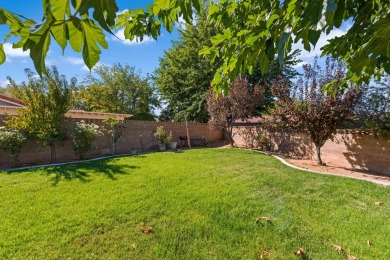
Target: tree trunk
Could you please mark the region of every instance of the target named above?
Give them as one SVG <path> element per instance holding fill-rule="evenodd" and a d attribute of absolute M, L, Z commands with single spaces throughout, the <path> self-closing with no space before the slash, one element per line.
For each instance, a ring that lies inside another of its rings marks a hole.
<path fill-rule="evenodd" d="M 317 161 L 319 165 L 323 165 L 323 163 L 321 157 L 321 150 L 320 152 L 321 147 L 317 146 L 316 147 Z"/>
<path fill-rule="evenodd" d="M 116 155 L 116 143 L 113 139 L 112 143 L 113 149 L 113 155 Z"/>
<path fill-rule="evenodd" d="M 15 154 L 11 156 L 13 156 L 13 162 L 15 169 L 18 165 L 19 160 L 18 157 L 19 159 L 19 154 Z"/>
<path fill-rule="evenodd" d="M 51 164 L 55 163 L 56 161 L 56 149 L 55 145 L 51 145 L 51 161 L 50 159 Z"/>
<path fill-rule="evenodd" d="M 233 134 L 233 125 L 228 123 L 228 127 L 227 131 L 229 136 L 229 139 L 231 147 L 235 147 L 234 143 Z"/>
<path fill-rule="evenodd" d="M 191 141 L 190 139 L 188 125 L 187 114 L 185 114 L 185 124 L 186 128 L 187 140 L 188 148 L 191 149 L 192 149 L 191 145 Z"/>

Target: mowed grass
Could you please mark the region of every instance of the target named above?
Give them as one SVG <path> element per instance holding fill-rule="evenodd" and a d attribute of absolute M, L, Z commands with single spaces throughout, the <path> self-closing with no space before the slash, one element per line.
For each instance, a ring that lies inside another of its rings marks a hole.
<path fill-rule="evenodd" d="M 0 258 L 35 259 L 119 259 L 256 259 L 260 257 L 259 250 L 267 250 L 269 259 L 298 259 L 291 251 L 303 248 L 307 259 L 347 259 L 346 254 L 338 254 L 333 245 L 339 245 L 348 253 L 361 259 L 390 259 L 390 189 L 367 182 L 332 176 L 320 175 L 288 168 L 272 157 L 249 151 L 230 149 L 203 149 L 174 153 L 156 153 L 55 167 L 44 168 L 0 174 Z M 255 223 L 256 218 L 267 217 L 272 221 Z M 142 233 L 149 226 L 154 229 L 148 234 Z M 367 240 L 372 242 L 372 247 L 367 246 Z M 375 205 L 380 200 L 384 205 Z"/>

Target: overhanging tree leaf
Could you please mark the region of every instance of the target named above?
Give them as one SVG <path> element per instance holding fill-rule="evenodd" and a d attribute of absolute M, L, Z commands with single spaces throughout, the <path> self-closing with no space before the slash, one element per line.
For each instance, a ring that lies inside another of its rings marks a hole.
<path fill-rule="evenodd" d="M 98 44 L 104 48 L 108 47 L 105 37 L 101 29 L 91 20 L 80 20 L 83 30 L 84 39 L 83 54 L 83 58 L 85 63 L 89 69 L 92 69 L 95 64 L 100 60 L 100 55 L 101 51 Z"/>
<path fill-rule="evenodd" d="M 81 15 L 84 15 L 88 13 L 89 9 L 93 8 L 94 9 L 93 13 L 93 17 L 103 29 L 112 34 L 113 34 L 111 30 L 115 25 L 116 14 L 119 10 L 118 6 L 117 8 L 116 0 L 97 0 L 93 1 L 84 1 L 81 3 L 80 12 Z"/>
<path fill-rule="evenodd" d="M 53 36 L 56 41 L 60 46 L 62 49 L 62 53 L 64 53 L 64 51 L 67 45 L 66 28 L 67 24 L 65 23 L 64 23 L 57 26 L 53 26 L 51 29 L 51 32 Z"/>
<path fill-rule="evenodd" d="M 67 23 L 67 25 L 69 36 L 69 40 L 70 44 L 74 51 L 79 52 L 81 53 L 84 40 L 83 35 L 83 29 L 81 24 L 81 20 L 77 18 L 73 18 L 70 22 Z"/>
<path fill-rule="evenodd" d="M 278 54 L 279 64 L 282 65 L 284 60 L 285 51 L 286 47 L 286 43 L 290 37 L 291 35 L 291 33 L 285 33 L 287 32 L 283 33 L 281 37 L 280 38 L 278 45 Z"/>
<path fill-rule="evenodd" d="M 45 58 L 49 49 L 51 39 L 49 29 L 47 29 L 43 31 L 43 32 L 37 43 L 35 43 L 31 40 L 29 40 L 29 41 L 32 46 L 30 49 L 30 56 L 34 62 L 34 66 L 38 73 L 38 74 L 42 76 L 42 73 L 46 73 Z"/>
<path fill-rule="evenodd" d="M 5 53 L 4 51 L 3 44 L 0 44 L 0 64 L 4 63 L 6 59 Z"/>
<path fill-rule="evenodd" d="M 55 19 L 58 20 L 62 21 L 65 19 L 65 15 L 67 12 L 67 8 L 69 11 L 69 0 L 52 0 L 48 1 L 46 0 L 46 2 L 50 4 L 51 8 L 51 11 Z"/>
<path fill-rule="evenodd" d="M 210 47 L 219 52 L 209 51 L 210 55 L 221 57 L 224 61 L 220 71 L 228 73 L 213 81 L 221 85 L 219 89 L 229 88 L 229 82 L 249 67 L 254 66 L 250 58 L 253 49 L 257 54 L 265 49 L 269 61 L 273 60 L 272 54 L 277 54 L 282 61 L 284 54 L 289 51 L 292 45 L 291 40 L 284 43 L 280 40 L 282 33 L 291 33 L 295 36 L 296 42 L 302 41 L 306 50 L 310 50 L 312 45 L 316 44 L 319 31 L 329 34 L 336 27 L 340 27 L 345 21 L 352 24 L 347 33 L 341 37 L 339 41 L 330 41 L 326 48 L 326 53 L 345 61 L 349 69 L 353 63 L 359 63 L 362 56 L 366 59 L 375 56 L 376 64 L 370 62 L 363 75 L 356 74 L 347 79 L 359 83 L 364 78 L 378 74 L 383 67 L 388 71 L 389 57 L 384 54 L 388 47 L 386 39 L 389 31 L 383 30 L 384 38 L 374 37 L 375 31 L 375 23 L 384 18 L 388 19 L 390 11 L 390 1 L 369 0 L 365 1 L 355 0 L 309 0 L 305 1 L 293 0 L 278 1 L 268 0 L 261 1 L 247 0 L 221 0 L 216 2 L 209 1 L 209 14 L 212 22 L 222 25 L 231 32 L 231 36 L 218 40 Z M 161 31 L 160 26 L 154 21 L 160 21 L 162 26 L 171 31 L 175 22 L 182 17 L 189 23 L 193 17 L 193 9 L 200 9 L 200 0 L 155 0 L 154 4 L 146 8 L 143 14 L 133 9 L 118 15 L 118 26 L 125 26 L 126 37 L 142 39 L 144 35 L 152 35 L 155 39 Z M 63 0 L 44 0 L 42 3 L 44 12 L 42 16 L 46 19 L 65 17 L 71 20 L 76 19 L 94 19 L 101 29 L 108 31 L 115 25 L 114 19 L 117 15 L 116 0 L 91 0 L 87 1 L 75 0 L 71 1 L 74 13 L 70 15 L 70 9 L 61 5 L 69 6 L 69 1 Z M 0 8 L 0 22 L 10 25 L 10 33 L 4 37 L 7 42 L 11 36 L 20 37 L 20 41 L 13 46 L 27 50 L 32 49 L 34 45 L 27 41 L 31 40 L 36 43 L 40 40 L 35 37 L 45 37 L 44 33 L 36 36 L 33 29 L 30 33 L 29 28 L 36 23 L 21 16 L 14 15 Z M 260 35 L 267 26 L 268 20 L 268 28 L 267 33 L 254 42 L 252 46 L 246 45 L 245 41 L 253 36 Z M 232 55 L 237 55 L 238 62 L 233 70 L 227 63 L 234 62 Z M 237 33 L 244 30 L 251 32 L 244 36 Z M 309 33 L 309 29 L 317 31 L 314 37 Z M 73 35 L 79 38 L 78 34 L 69 34 L 70 40 Z M 50 30 L 57 23 L 50 23 Z M 370 44 L 374 48 L 367 48 Z M 90 14 L 91 9 L 95 10 Z"/>

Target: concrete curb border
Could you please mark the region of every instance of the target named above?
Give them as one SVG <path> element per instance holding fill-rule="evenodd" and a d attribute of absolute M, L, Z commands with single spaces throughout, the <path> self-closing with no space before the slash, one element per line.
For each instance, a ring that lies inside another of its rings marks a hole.
<path fill-rule="evenodd" d="M 275 155 L 260 151 L 248 149 L 244 149 L 247 150 L 248 150 L 266 155 L 271 156 L 277 159 L 285 165 L 290 167 L 296 169 L 308 172 L 326 175 L 338 176 L 340 177 L 349 178 L 366 181 L 385 186 L 390 186 L 390 182 L 389 181 L 377 180 L 373 179 L 365 178 L 354 176 L 348 176 L 341 174 L 325 172 L 310 170 L 293 165 L 288 162 L 282 158 L 276 155 Z"/>
<path fill-rule="evenodd" d="M 31 166 L 27 166 L 23 167 L 15 168 L 4 170 L 0 170 L 0 172 L 11 172 L 23 170 L 33 169 L 47 167 L 54 167 L 63 165 L 74 164 L 83 163 L 88 162 L 101 160 L 106 159 L 122 157 L 136 155 L 145 154 L 143 153 L 137 153 L 133 154 L 127 154 L 115 155 L 99 157 L 85 160 L 81 160 L 68 162 L 57 163 L 51 164 L 46 164 Z"/>

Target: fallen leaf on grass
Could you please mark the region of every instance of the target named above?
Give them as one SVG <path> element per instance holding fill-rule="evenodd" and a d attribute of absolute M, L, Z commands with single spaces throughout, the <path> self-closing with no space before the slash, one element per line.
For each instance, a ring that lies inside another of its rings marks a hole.
<path fill-rule="evenodd" d="M 256 224 L 260 222 L 260 220 L 262 220 L 268 223 L 268 222 L 272 222 L 271 221 L 269 217 L 259 217 L 261 218 L 256 218 L 255 224 L 256 222 Z"/>
<path fill-rule="evenodd" d="M 262 260 L 267 259 L 267 258 L 270 254 L 270 252 L 263 250 L 260 248 L 258 250 L 260 254 L 260 259 Z"/>
<path fill-rule="evenodd" d="M 153 229 L 151 226 L 149 226 L 143 231 L 143 235 L 144 233 L 145 235 L 151 233 Z"/>
<path fill-rule="evenodd" d="M 379 201 L 376 201 L 375 204 L 376 205 L 380 206 L 383 205 L 383 202 Z"/>
<path fill-rule="evenodd" d="M 137 247 L 135 243 L 133 243 L 132 246 L 133 249 L 136 249 Z"/>
<path fill-rule="evenodd" d="M 371 241 L 369 240 L 367 240 L 367 245 L 370 247 L 373 245 Z"/>
<path fill-rule="evenodd" d="M 344 250 L 341 246 L 335 245 L 334 245 L 336 252 L 337 250 L 339 254 L 343 253 L 344 251 Z"/>
<path fill-rule="evenodd" d="M 304 256 L 304 252 L 302 248 L 301 248 L 297 251 L 293 251 L 294 254 L 298 256 L 302 256 L 300 257 Z"/>
<path fill-rule="evenodd" d="M 348 260 L 358 260 L 357 257 L 349 255 L 346 256 L 348 256 Z"/>

